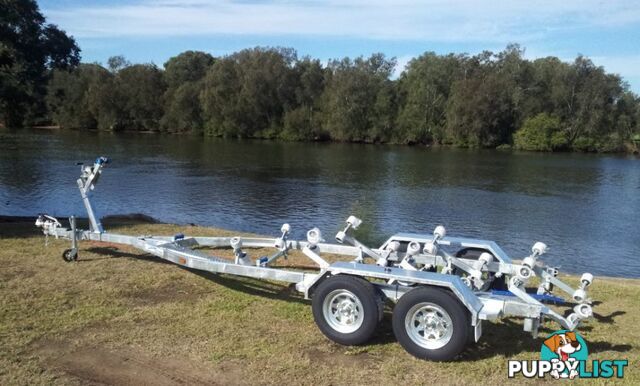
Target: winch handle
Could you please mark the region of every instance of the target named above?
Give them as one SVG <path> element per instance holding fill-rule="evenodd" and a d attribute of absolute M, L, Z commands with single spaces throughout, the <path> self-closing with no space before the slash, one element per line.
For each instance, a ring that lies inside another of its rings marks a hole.
<path fill-rule="evenodd" d="M 105 156 L 101 156 L 96 159 L 95 164 L 99 165 L 108 164 L 112 161 L 107 157 Z"/>

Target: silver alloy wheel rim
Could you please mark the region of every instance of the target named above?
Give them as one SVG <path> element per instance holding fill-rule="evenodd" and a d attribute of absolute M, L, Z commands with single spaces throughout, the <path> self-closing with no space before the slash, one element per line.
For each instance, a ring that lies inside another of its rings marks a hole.
<path fill-rule="evenodd" d="M 331 292 L 324 298 L 323 305 L 323 315 L 328 324 L 335 330 L 344 334 L 353 333 L 361 327 L 364 319 L 364 312 L 362 304 L 356 295 L 349 291 L 344 289 L 339 289 Z"/>
<path fill-rule="evenodd" d="M 415 304 L 407 313 L 405 319 L 405 328 L 409 337 L 413 342 L 422 347 L 431 350 L 442 348 L 450 341 L 453 334 L 453 323 L 450 316 L 443 308 L 436 304 L 427 302 Z"/>

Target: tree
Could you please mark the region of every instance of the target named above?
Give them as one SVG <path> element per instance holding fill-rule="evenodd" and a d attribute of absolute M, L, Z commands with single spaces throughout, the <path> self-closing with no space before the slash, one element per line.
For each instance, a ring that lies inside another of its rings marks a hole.
<path fill-rule="evenodd" d="M 500 71 L 492 53 L 485 52 L 471 59 L 465 69 L 467 75 L 453 83 L 451 94 L 447 104 L 447 113 L 446 140 L 458 146 L 469 147 L 494 147 L 508 142 L 514 129 L 514 109 L 509 75 Z"/>
<path fill-rule="evenodd" d="M 102 81 L 93 88 L 87 94 L 87 101 L 90 112 L 95 118 L 97 122 L 97 128 L 101 130 L 109 130 L 113 131 L 127 128 L 127 122 L 125 110 L 126 101 L 122 92 L 118 86 L 119 84 L 114 74 L 109 72 L 108 76 L 104 76 Z"/>
<path fill-rule="evenodd" d="M 131 62 L 128 61 L 124 56 L 120 55 L 115 55 L 117 56 L 113 56 L 109 57 L 107 61 L 107 65 L 110 71 L 115 74 L 116 73 L 125 68 L 131 66 Z"/>
<path fill-rule="evenodd" d="M 234 137 L 249 137 L 272 138 L 277 137 L 282 126 L 284 112 L 294 104 L 294 83 L 291 69 L 296 60 L 295 50 L 280 48 L 257 48 L 244 50 L 216 61 L 207 73 L 201 100 L 206 121 L 205 125 L 207 134 Z"/>
<path fill-rule="evenodd" d="M 169 88 L 176 88 L 187 82 L 194 82 L 203 79 L 209 69 L 215 61 L 214 57 L 207 53 L 199 51 L 187 51 L 169 59 L 164 65 L 165 70 L 164 75 L 165 82 Z"/>
<path fill-rule="evenodd" d="M 324 139 L 326 136 L 322 129 L 321 97 L 324 90 L 326 73 L 318 59 L 314 60 L 307 57 L 296 63 L 293 69 L 294 97 L 294 102 L 291 108 L 285 112 L 281 137 L 288 140 L 313 140 Z"/>
<path fill-rule="evenodd" d="M 47 24 L 35 1 L 31 0 L 4 0 L 2 4 L 0 14 L 0 119 L 8 126 L 20 126 L 44 119 L 46 114 L 45 104 L 46 82 L 51 69 L 70 69 L 79 64 L 79 50 L 73 38 L 69 37 L 55 25 Z"/>
<path fill-rule="evenodd" d="M 627 141 L 628 150 L 637 152 L 640 135 L 640 100 L 632 92 L 625 90 L 620 98 L 616 102 L 616 115 L 615 119 L 616 123 L 615 131 L 619 139 Z M 621 150 L 619 149 L 609 149 L 612 150 Z M 621 146 L 625 146 L 624 142 Z"/>
<path fill-rule="evenodd" d="M 204 119 L 199 97 L 203 90 L 203 81 L 195 81 L 193 82 L 186 82 L 176 88 L 168 89 L 165 93 L 164 115 L 162 116 L 161 125 L 162 130 L 170 132 L 202 132 L 204 128 Z"/>
<path fill-rule="evenodd" d="M 113 77 L 107 70 L 97 64 L 82 64 L 72 71 L 62 70 L 54 70 L 48 86 L 47 99 L 47 106 L 53 122 L 64 128 L 96 129 L 99 125 L 96 110 L 90 103 L 96 101 L 95 93 Z M 104 106 L 105 101 L 100 101 L 99 105 Z"/>
<path fill-rule="evenodd" d="M 169 59 L 164 65 L 165 69 L 163 75 L 167 88 L 164 97 L 165 103 L 161 126 L 164 131 L 179 132 L 191 131 L 202 132 L 204 125 L 203 114 L 199 99 L 204 84 L 203 79 L 209 69 L 214 63 L 215 59 L 207 53 L 195 51 L 187 51 Z"/>
<path fill-rule="evenodd" d="M 248 110 L 242 101 L 239 90 L 242 75 L 239 64 L 231 58 L 226 57 L 217 61 L 208 72 L 204 80 L 204 87 L 200 97 L 201 104 L 205 120 L 205 133 L 212 136 L 238 137 L 250 135 L 250 128 L 244 126 L 243 119 Z"/>
<path fill-rule="evenodd" d="M 602 67 L 597 67 L 588 59 L 580 56 L 572 63 L 564 63 L 555 58 L 538 59 L 534 63 L 537 107 L 530 109 L 530 114 L 546 112 L 559 117 L 570 149 L 584 151 L 609 151 L 621 147 L 625 137 L 620 135 L 618 119 L 628 119 L 628 113 L 620 114 L 624 109 L 619 106 L 627 89 L 619 77 L 615 75 L 607 74 Z"/>
<path fill-rule="evenodd" d="M 398 118 L 396 136 L 396 142 L 405 143 L 419 143 L 442 142 L 446 123 L 446 111 L 447 103 L 454 81 L 462 77 L 461 71 L 464 63 L 468 58 L 463 55 L 454 55 L 440 56 L 432 52 L 428 52 L 410 61 L 406 70 L 401 75 L 398 83 L 399 95 L 401 105 Z"/>
<path fill-rule="evenodd" d="M 148 130 L 158 131 L 163 110 L 163 100 L 162 96 L 165 90 L 165 85 L 163 80 L 161 71 L 153 64 L 137 64 L 122 69 L 117 73 L 115 85 L 117 91 L 124 102 L 124 125 L 127 129 Z"/>
<path fill-rule="evenodd" d="M 364 141 L 368 142 L 387 141 L 390 137 L 390 122 L 395 121 L 395 110 L 393 106 L 395 99 L 394 93 L 389 82 L 389 78 L 396 64 L 395 58 L 388 59 L 382 54 L 375 54 L 368 58 L 359 57 L 352 61 L 347 58 L 340 60 L 334 60 L 329 63 L 330 74 L 325 91 L 325 128 L 333 140 L 342 141 Z"/>
<path fill-rule="evenodd" d="M 55 113 L 54 117 L 65 127 L 96 128 L 103 130 L 144 130 L 159 131 L 163 110 L 163 95 L 166 89 L 161 71 L 154 64 L 145 64 L 127 65 L 128 61 L 122 56 L 108 59 L 110 71 L 98 65 L 82 65 L 78 70 L 68 74 L 56 73 L 49 87 L 50 92 L 49 103 Z"/>

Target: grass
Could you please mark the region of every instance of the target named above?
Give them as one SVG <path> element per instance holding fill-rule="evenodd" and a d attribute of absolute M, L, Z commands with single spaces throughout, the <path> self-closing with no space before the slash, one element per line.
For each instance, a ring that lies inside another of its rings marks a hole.
<path fill-rule="evenodd" d="M 64 263 L 60 257 L 69 242 L 50 238 L 48 247 L 31 223 L 0 223 L 0 384 L 83 384 L 90 383 L 127 384 L 349 384 L 497 383 L 506 381 L 507 359 L 537 359 L 543 335 L 557 328 L 548 322 L 536 340 L 522 330 L 522 321 L 512 320 L 483 325 L 484 335 L 479 343 L 467 349 L 457 362 L 435 363 L 414 359 L 396 343 L 390 326 L 389 309 L 375 339 L 366 346 L 344 347 L 331 343 L 316 329 L 308 302 L 284 284 L 190 271 L 133 250 L 95 242 L 82 242 L 78 263 Z M 591 359 L 629 359 L 624 381 L 631 384 L 640 383 L 637 365 L 639 357 L 640 331 L 635 328 L 640 316 L 640 281 L 628 279 L 596 279 L 590 293 L 598 302 L 594 309 L 597 315 L 578 330 L 588 342 Z M 107 227 L 113 232 L 129 234 L 166 234 L 231 235 L 235 233 L 216 229 L 120 221 Z M 569 276 L 568 281 L 575 283 L 577 279 Z"/>

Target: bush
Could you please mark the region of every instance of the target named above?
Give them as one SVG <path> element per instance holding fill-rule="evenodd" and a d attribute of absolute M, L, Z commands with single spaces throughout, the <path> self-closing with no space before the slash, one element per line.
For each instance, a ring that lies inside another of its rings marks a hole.
<path fill-rule="evenodd" d="M 568 141 L 560 126 L 560 120 L 556 117 L 550 115 L 546 113 L 541 113 L 524 121 L 523 126 L 513 135 L 514 144 L 515 148 L 520 150 L 535 151 L 549 151 L 560 150 L 567 147 Z"/>

